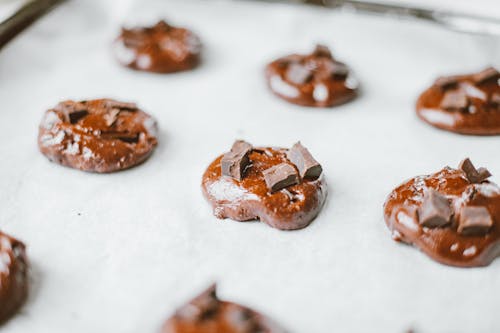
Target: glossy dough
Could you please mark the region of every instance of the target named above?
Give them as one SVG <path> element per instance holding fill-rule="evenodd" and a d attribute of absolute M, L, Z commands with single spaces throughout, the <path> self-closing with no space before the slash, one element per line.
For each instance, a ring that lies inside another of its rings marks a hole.
<path fill-rule="evenodd" d="M 416 246 L 433 259 L 444 264 L 463 267 L 486 266 L 500 254 L 500 188 L 496 185 L 487 181 L 480 184 L 471 184 L 465 177 L 462 171 L 457 170 L 447 167 L 439 172 L 428 176 L 415 177 L 397 188 L 389 195 L 384 207 L 385 221 L 392 233 L 395 240 L 400 241 Z M 424 192 L 430 189 L 434 189 L 452 201 L 455 213 L 464 205 L 487 207 L 494 221 L 494 225 L 488 234 L 484 236 L 466 236 L 458 234 L 456 223 L 458 215 L 452 219 L 453 223 L 451 227 L 430 229 L 423 227 L 418 223 L 417 210 L 421 206 Z"/>
<path fill-rule="evenodd" d="M 265 316 L 253 310 L 238 304 L 219 300 L 215 294 L 215 285 L 208 290 L 181 308 L 169 319 L 165 323 L 161 333 L 285 333 L 285 330 Z"/>
<path fill-rule="evenodd" d="M 115 108 L 108 106 L 115 104 L 113 100 L 102 99 L 82 102 L 66 101 L 47 111 L 44 116 L 39 128 L 38 144 L 41 152 L 51 161 L 80 170 L 103 173 L 126 169 L 141 163 L 149 157 L 157 143 L 157 127 L 156 122 L 151 116 L 140 110 L 122 110 L 117 116 L 116 121 L 109 127 L 107 121 L 109 114 Z M 81 104 L 88 110 L 89 114 L 81 118 L 76 123 L 72 123 L 66 118 L 65 105 Z"/>
<path fill-rule="evenodd" d="M 4 322 L 12 316 L 21 306 L 26 300 L 28 293 L 28 263 L 25 251 L 25 247 L 23 243 L 1 232 L 0 233 L 0 324 Z"/>
<path fill-rule="evenodd" d="M 274 94 L 294 104 L 306 106 L 325 107 L 329 107 L 342 104 L 354 99 L 357 95 L 358 83 L 352 74 L 348 73 L 346 77 L 336 77 L 329 72 L 330 68 L 334 62 L 333 58 L 315 56 L 314 53 L 307 55 L 292 54 L 276 60 L 267 65 L 266 70 L 266 78 L 268 86 Z M 290 81 L 287 77 L 286 72 L 290 65 L 296 63 L 298 63 L 312 69 L 313 76 L 308 82 L 302 83 L 297 83 Z"/>
<path fill-rule="evenodd" d="M 327 189 L 323 176 L 315 180 L 303 180 L 300 184 L 291 186 L 270 195 L 262 174 L 264 170 L 283 162 L 292 165 L 286 157 L 287 149 L 273 148 L 255 148 L 249 155 L 251 165 L 246 171 L 244 179 L 240 182 L 225 176 L 221 176 L 221 168 L 220 163 L 222 156 L 218 157 L 207 169 L 203 176 L 202 183 L 203 193 L 212 206 L 216 217 L 223 219 L 228 218 L 238 221 L 245 221 L 259 219 L 272 227 L 284 230 L 300 229 L 310 224 L 320 211 L 326 199 Z"/>
<path fill-rule="evenodd" d="M 496 106 L 489 105 L 484 98 L 496 93 L 500 94 L 500 87 L 498 79 L 489 80 L 485 82 L 475 85 L 473 79 L 473 75 L 456 76 L 458 82 L 458 88 L 463 89 L 468 92 L 468 97 L 472 107 L 469 107 L 467 111 L 449 111 L 439 107 L 445 94 L 444 90 L 435 84 L 423 92 L 418 99 L 416 107 L 416 111 L 419 118 L 435 127 L 456 133 L 472 135 L 500 135 L 500 105 Z"/>
<path fill-rule="evenodd" d="M 161 73 L 168 73 L 189 70 L 197 66 L 200 62 L 201 44 L 199 38 L 189 30 L 182 28 L 173 27 L 162 21 L 151 27 L 124 29 L 113 45 L 114 54 L 118 61 L 125 66 L 137 70 Z"/>

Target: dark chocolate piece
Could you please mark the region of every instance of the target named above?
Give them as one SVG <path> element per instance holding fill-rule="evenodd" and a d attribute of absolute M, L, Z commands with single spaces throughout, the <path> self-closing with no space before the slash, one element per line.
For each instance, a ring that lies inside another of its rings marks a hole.
<path fill-rule="evenodd" d="M 236 306 L 234 306 L 229 308 L 226 314 L 226 319 L 232 326 L 238 332 L 245 333 L 249 333 L 260 332 L 261 327 L 260 327 L 258 318 L 249 309 Z"/>
<path fill-rule="evenodd" d="M 456 87 L 458 83 L 458 78 L 455 76 L 448 76 L 444 77 L 440 77 L 436 80 L 434 84 L 444 90 L 445 90 Z"/>
<path fill-rule="evenodd" d="M 245 169 L 250 163 L 249 154 L 252 150 L 252 145 L 246 142 L 241 140 L 236 140 L 233 145 L 230 152 L 224 154 L 221 160 L 221 171 L 222 175 L 229 176 L 239 181 L 243 179 Z"/>
<path fill-rule="evenodd" d="M 481 236 L 487 234 L 490 229 L 493 225 L 492 217 L 487 208 L 483 206 L 464 206 L 460 211 L 460 217 L 458 227 L 458 233 L 467 236 Z"/>
<path fill-rule="evenodd" d="M 213 284 L 198 296 L 188 303 L 188 304 L 177 310 L 176 315 L 177 316 L 185 320 L 193 321 L 197 321 L 211 316 L 217 311 L 219 304 L 216 294 L 216 286 L 217 285 Z"/>
<path fill-rule="evenodd" d="M 47 111 L 39 127 L 38 144 L 40 151 L 51 161 L 74 168 L 86 171 L 105 173 L 126 169 L 141 163 L 149 157 L 157 143 L 157 126 L 155 120 L 144 112 L 138 109 L 133 112 L 127 112 L 116 107 L 107 107 L 111 105 L 117 105 L 121 103 L 105 99 L 78 102 L 74 101 L 66 101 Z M 128 108 L 133 106 L 127 103 L 122 103 Z"/>
<path fill-rule="evenodd" d="M 76 124 L 79 120 L 88 115 L 88 109 L 84 102 L 70 102 L 66 101 L 58 104 L 54 109 L 60 111 L 64 114 L 65 120 L 72 124 Z"/>
<path fill-rule="evenodd" d="M 108 99 L 105 104 L 105 107 L 112 109 L 116 109 L 128 111 L 134 111 L 138 109 L 136 104 L 135 103 L 121 102 L 114 100 Z"/>
<path fill-rule="evenodd" d="M 112 109 L 107 113 L 103 116 L 103 117 L 106 123 L 106 126 L 110 127 L 115 123 L 118 118 L 120 111 L 119 109 Z"/>
<path fill-rule="evenodd" d="M 286 72 L 286 78 L 291 82 L 297 84 L 303 84 L 308 82 L 312 79 L 313 75 L 312 71 L 310 71 L 306 66 L 296 63 L 292 63 L 294 64 L 290 64 Z"/>
<path fill-rule="evenodd" d="M 448 110 L 464 110 L 468 107 L 469 103 L 467 96 L 464 91 L 460 90 L 456 90 L 454 91 L 450 91 L 446 92 L 441 102 L 440 107 L 441 107 Z"/>
<path fill-rule="evenodd" d="M 349 73 L 349 69 L 348 66 L 343 63 L 339 62 L 334 62 L 332 65 L 331 70 L 331 74 L 335 77 L 343 78 L 347 77 Z"/>
<path fill-rule="evenodd" d="M 168 31 L 172 28 L 166 21 L 162 20 L 161 20 L 157 23 L 156 23 L 154 27 L 161 30 Z"/>
<path fill-rule="evenodd" d="M 273 193 L 282 189 L 299 183 L 299 177 L 297 172 L 295 168 L 290 165 L 286 163 L 281 163 L 263 171 L 264 178 L 269 191 Z"/>
<path fill-rule="evenodd" d="M 452 210 L 450 204 L 450 203 L 446 197 L 434 190 L 430 190 L 425 193 L 422 205 L 418 212 L 419 223 L 425 227 L 432 228 L 443 227 L 451 223 Z"/>
<path fill-rule="evenodd" d="M 117 132 L 113 132 L 109 131 L 111 132 L 101 132 L 101 138 L 107 140 L 120 140 L 124 142 L 131 143 L 137 143 L 139 140 L 139 134 L 137 133 Z"/>
<path fill-rule="evenodd" d="M 484 70 L 478 73 L 473 75 L 473 80 L 478 84 L 488 81 L 492 79 L 497 79 L 500 75 L 500 74 L 496 69 L 492 67 L 489 67 Z"/>
<path fill-rule="evenodd" d="M 459 169 L 463 171 L 467 179 L 472 183 L 478 183 L 478 184 L 484 181 L 488 178 L 491 177 L 491 173 L 485 168 L 482 168 L 476 169 L 472 162 L 471 162 L 469 158 L 465 158 L 459 165 Z"/>
<path fill-rule="evenodd" d="M 292 147 L 287 154 L 287 158 L 296 166 L 299 171 L 299 173 L 302 178 L 315 179 L 319 178 L 322 172 L 322 168 L 320 164 L 313 158 L 308 149 L 303 146 L 300 142 L 296 142 Z"/>
<path fill-rule="evenodd" d="M 68 115 L 69 120 L 71 124 L 75 124 L 81 119 L 88 115 L 88 111 L 85 109 L 81 109 L 83 110 L 73 111 L 69 112 Z"/>
<path fill-rule="evenodd" d="M 327 46 L 321 44 L 317 44 L 314 51 L 313 50 L 313 55 L 320 57 L 324 57 L 333 58 L 331 52 Z"/>

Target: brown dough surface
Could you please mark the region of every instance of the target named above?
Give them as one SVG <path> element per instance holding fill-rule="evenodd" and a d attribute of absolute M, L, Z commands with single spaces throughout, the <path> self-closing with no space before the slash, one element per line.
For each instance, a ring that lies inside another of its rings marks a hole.
<path fill-rule="evenodd" d="M 123 28 L 121 34 L 115 41 L 113 48 L 115 56 L 122 65 L 137 70 L 160 73 L 169 73 L 183 71 L 193 69 L 200 63 L 201 45 L 199 38 L 189 30 L 184 28 L 173 27 L 164 21 L 160 21 L 155 25 L 151 27 L 141 27 L 130 29 Z"/>
<path fill-rule="evenodd" d="M 80 170 L 102 173 L 123 170 L 139 164 L 148 158 L 157 144 L 157 127 L 156 122 L 153 118 L 130 103 L 123 103 L 108 99 L 95 100 L 78 102 L 70 101 L 61 102 L 54 108 L 46 112 L 39 128 L 38 144 L 41 152 L 51 161 Z"/>
<path fill-rule="evenodd" d="M 327 189 L 323 174 L 316 180 L 304 180 L 299 184 L 290 186 L 284 189 L 271 194 L 268 190 L 263 175 L 263 171 L 273 166 L 283 163 L 293 165 L 286 157 L 287 149 L 279 148 L 255 148 L 249 155 L 251 164 L 245 173 L 245 177 L 240 181 L 221 175 L 221 156 L 211 163 L 203 175 L 202 184 L 203 193 L 212 206 L 216 217 L 223 219 L 228 218 L 238 221 L 247 221 L 257 219 L 275 228 L 286 230 L 305 228 L 317 216 L 325 201 L 327 194 Z"/>
<path fill-rule="evenodd" d="M 1 232 L 0 233 L 0 324 L 4 322 L 17 312 L 25 301 L 28 295 L 28 262 L 25 250 L 25 245 L 21 242 Z"/>
<path fill-rule="evenodd" d="M 472 184 L 467 180 L 462 171 L 447 167 L 433 175 L 415 177 L 396 188 L 388 197 L 384 207 L 385 221 L 392 233 L 395 240 L 414 245 L 434 260 L 444 264 L 463 267 L 486 266 L 500 254 L 500 189 L 496 184 L 486 181 L 480 184 Z M 494 220 L 494 224 L 490 232 L 482 236 L 465 236 L 457 233 L 457 221 L 460 216 L 454 215 L 451 227 L 437 228 L 426 228 L 419 224 L 417 213 L 422 204 L 424 193 L 430 189 L 435 190 L 449 199 L 456 213 L 463 205 L 486 207 Z"/>

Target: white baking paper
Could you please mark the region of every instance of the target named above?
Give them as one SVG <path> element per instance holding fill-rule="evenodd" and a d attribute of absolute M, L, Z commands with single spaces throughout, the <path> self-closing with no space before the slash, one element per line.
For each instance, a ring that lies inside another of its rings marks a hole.
<path fill-rule="evenodd" d="M 208 1 L 110 1 L 72 1 L 56 9 L 0 52 L 0 228 L 26 242 L 33 269 L 31 298 L 21 312 L 1 329 L 1 333 L 52 332 L 116 332 L 123 333 L 156 332 L 171 312 L 213 281 L 218 281 L 220 297 L 252 306 L 297 333 L 364 332 L 402 333 L 411 328 L 425 333 L 500 332 L 500 259 L 484 269 L 461 269 L 439 265 L 414 248 L 393 242 L 382 218 L 382 205 L 390 190 L 409 177 L 437 171 L 446 165 L 456 166 L 465 155 L 491 171 L 500 182 L 500 137 L 461 136 L 435 129 L 418 120 L 413 110 L 417 95 L 439 75 L 476 71 L 490 64 L 499 65 L 500 43 L 496 38 L 461 35 L 419 22 L 333 12 L 314 8 L 252 2 Z M 200 181 L 204 169 L 218 154 L 227 151 L 236 137 L 258 145 L 290 146 L 299 139 L 323 165 L 329 186 L 329 198 L 319 217 L 304 231 L 283 232 L 263 224 L 216 220 L 201 194 Z M 161 130 L 158 149 L 146 163 L 128 171 L 104 175 L 86 173 L 52 164 L 36 149 L 37 127 L 44 111 L 65 99 L 86 99 L 104 97 L 134 102 L 157 118 Z M 291 105 L 273 96 L 265 86 L 263 71 L 266 62 L 290 52 L 309 52 L 317 41 L 331 46 L 336 57 L 352 66 L 362 85 L 362 95 L 352 103 L 330 109 L 314 109 Z M 121 24 L 154 23 L 159 17 L 193 29 L 204 41 L 204 63 L 195 71 L 170 75 L 138 73 L 119 66 L 109 50 Z"/>

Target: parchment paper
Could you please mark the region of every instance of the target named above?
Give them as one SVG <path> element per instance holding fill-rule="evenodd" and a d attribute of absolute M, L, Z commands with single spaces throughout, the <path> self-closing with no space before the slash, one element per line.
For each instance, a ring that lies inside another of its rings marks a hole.
<path fill-rule="evenodd" d="M 437 264 L 414 248 L 393 242 L 382 218 L 382 204 L 390 191 L 407 178 L 436 171 L 446 165 L 455 166 L 467 155 L 479 166 L 487 166 L 494 175 L 493 181 L 500 181 L 500 138 L 460 136 L 434 129 L 418 120 L 413 111 L 416 98 L 438 75 L 474 71 L 499 62 L 500 42 L 496 38 L 461 35 L 413 21 L 406 22 L 285 5 L 222 1 L 120 1 L 73 1 L 57 9 L 0 52 L 0 228 L 26 242 L 33 268 L 32 294 L 23 311 L 0 330 L 6 333 L 37 332 L 156 332 L 171 312 L 213 281 L 219 282 L 219 296 L 260 310 L 294 332 L 403 332 L 411 327 L 420 332 L 500 332 L 500 260 L 482 269 L 458 269 Z M 290 146 L 300 139 L 322 164 L 329 184 L 329 198 L 320 216 L 305 230 L 284 233 L 262 224 L 216 220 L 200 192 L 200 179 L 205 168 L 218 154 L 227 151 L 235 138 L 243 138 L 257 145 Z M 64 99 L 86 99 L 108 97 L 134 102 L 157 118 L 161 131 L 159 147 L 147 162 L 132 170 L 106 175 L 89 174 L 52 164 L 36 150 L 37 127 L 44 111 Z M 292 52 L 308 52 L 317 41 L 331 46 L 337 58 L 348 63 L 355 71 L 364 89 L 359 99 L 344 106 L 323 110 L 293 106 L 274 97 L 265 86 L 262 69 L 270 59 Z M 191 72 L 169 75 L 138 73 L 118 66 L 109 48 L 121 24 L 152 23 L 161 18 L 193 29 L 204 41 L 204 65 Z"/>

